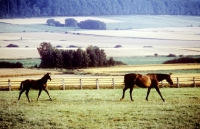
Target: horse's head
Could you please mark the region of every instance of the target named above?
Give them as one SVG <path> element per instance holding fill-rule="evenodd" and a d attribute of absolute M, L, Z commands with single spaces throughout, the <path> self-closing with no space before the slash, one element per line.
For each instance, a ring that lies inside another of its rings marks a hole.
<path fill-rule="evenodd" d="M 52 73 L 48 73 L 44 76 L 47 81 L 49 78 L 50 82 L 51 80 L 50 74 Z"/>
<path fill-rule="evenodd" d="M 172 82 L 171 75 L 173 73 L 171 73 L 166 77 L 166 81 L 171 85 L 173 85 L 173 80 Z"/>

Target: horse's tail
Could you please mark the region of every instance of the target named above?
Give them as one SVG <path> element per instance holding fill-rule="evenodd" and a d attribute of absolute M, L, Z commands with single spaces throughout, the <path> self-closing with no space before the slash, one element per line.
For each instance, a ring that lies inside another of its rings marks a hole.
<path fill-rule="evenodd" d="M 23 84 L 24 81 L 22 81 L 20 85 L 19 91 L 20 90 L 22 90 Z"/>

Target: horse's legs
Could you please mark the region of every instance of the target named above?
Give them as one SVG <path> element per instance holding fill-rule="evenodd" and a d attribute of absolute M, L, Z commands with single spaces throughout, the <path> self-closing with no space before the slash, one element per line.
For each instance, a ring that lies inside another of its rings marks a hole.
<path fill-rule="evenodd" d="M 50 97 L 49 93 L 46 88 L 44 90 L 48 95 L 51 101 L 52 101 L 51 97 Z"/>
<path fill-rule="evenodd" d="M 149 86 L 147 93 L 146 99 L 148 102 L 148 97 L 151 89 Z"/>
<path fill-rule="evenodd" d="M 122 98 L 119 100 L 123 100 L 125 95 L 125 91 L 129 88 L 125 86 L 125 88 L 123 90 Z"/>
<path fill-rule="evenodd" d="M 39 91 L 37 100 L 37 102 L 42 91 L 42 89 L 39 89 Z"/>
<path fill-rule="evenodd" d="M 164 103 L 165 102 L 164 98 L 162 96 L 158 86 L 155 87 L 155 88 L 162 99 Z"/>
<path fill-rule="evenodd" d="M 28 96 L 28 95 L 30 88 L 29 88 L 27 89 L 26 90 L 26 95 L 29 102 L 30 102 L 30 100 Z"/>
<path fill-rule="evenodd" d="M 21 95 L 25 90 L 26 89 L 22 89 L 19 94 L 18 101 L 20 100 Z"/>
<path fill-rule="evenodd" d="M 135 101 L 132 99 L 132 94 L 133 88 L 132 86 L 130 89 L 130 97 L 131 101 Z"/>

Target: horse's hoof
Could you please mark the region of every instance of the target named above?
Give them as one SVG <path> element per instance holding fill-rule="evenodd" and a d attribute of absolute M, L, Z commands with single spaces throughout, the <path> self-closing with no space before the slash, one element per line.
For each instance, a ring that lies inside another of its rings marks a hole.
<path fill-rule="evenodd" d="M 122 98 L 119 100 L 122 101 L 124 99 Z"/>

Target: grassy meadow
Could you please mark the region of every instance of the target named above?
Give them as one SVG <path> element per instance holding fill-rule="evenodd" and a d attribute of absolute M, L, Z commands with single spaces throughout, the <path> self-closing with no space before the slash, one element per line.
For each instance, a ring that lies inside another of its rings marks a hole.
<path fill-rule="evenodd" d="M 83 50 L 90 45 L 97 46 L 103 49 L 108 57 L 112 57 L 116 60 L 122 61 L 129 65 L 105 68 L 78 69 L 73 72 L 79 75 L 83 75 L 86 73 L 93 75 L 122 75 L 126 73 L 133 72 L 141 73 L 154 72 L 170 73 L 173 72 L 172 77 L 192 77 L 199 77 L 199 64 L 159 65 L 163 62 L 171 58 L 165 56 L 171 54 L 187 56 L 190 55 L 200 55 L 200 36 L 200 25 L 199 21 L 200 17 L 188 16 L 163 16 L 133 15 L 131 16 L 110 16 L 88 17 L 73 17 L 79 21 L 90 19 L 104 21 L 107 26 L 107 30 L 103 31 L 89 30 L 82 30 L 78 28 L 64 27 L 54 27 L 46 25 L 47 18 L 0 19 L 0 60 L 15 62 L 18 61 L 23 63 L 25 67 L 31 67 L 40 64 L 39 55 L 36 48 L 43 42 L 49 42 L 54 46 L 61 45 L 65 49 L 69 49 L 70 45 L 80 46 Z M 78 90 L 51 90 L 49 91 L 53 101 L 49 101 L 47 94 L 43 91 L 38 102 L 36 102 L 38 91 L 32 90 L 28 93 L 32 101 L 29 104 L 24 93 L 18 103 L 17 99 L 20 91 L 0 91 L 0 128 L 10 128 L 14 129 L 23 128 L 56 128 L 87 129 L 100 128 L 104 129 L 129 128 L 175 128 L 189 129 L 200 128 L 200 97 L 199 99 L 200 88 L 161 88 L 161 93 L 167 102 L 162 102 L 157 92 L 153 89 L 150 94 L 148 102 L 145 100 L 147 89 L 137 88 L 133 90 L 133 97 L 135 101 L 131 102 L 129 96 L 129 91 L 126 92 L 125 100 L 121 101 L 122 89 Z M 31 78 L 37 75 L 38 79 L 44 73 L 52 71 L 52 79 L 68 76 L 72 77 L 78 75 L 71 75 L 61 74 L 67 72 L 60 69 L 43 69 L 0 69 L 0 76 L 7 81 L 7 77 L 14 79 L 18 79 Z M 66 17 L 54 17 L 54 19 L 63 23 Z M 9 44 L 16 44 L 20 48 L 5 48 Z M 113 48 L 117 45 L 121 45 L 123 48 Z M 156 52 L 159 57 L 153 57 Z"/>
<path fill-rule="evenodd" d="M 80 128 L 84 129 L 101 128 L 112 129 L 119 128 L 175 128 L 192 129 L 200 127 L 200 100 L 199 96 L 200 88 L 161 88 L 161 92 L 166 101 L 167 102 L 163 102 L 155 89 L 152 90 L 149 97 L 149 101 L 145 101 L 146 93 L 146 89 L 137 88 L 133 90 L 133 96 L 134 102 L 130 101 L 128 89 L 124 100 L 120 101 L 122 93 L 122 89 L 108 90 L 55 90 L 51 90 L 49 91 L 53 101 L 49 101 L 46 93 L 42 92 L 38 103 L 36 100 L 38 91 L 30 90 L 29 95 L 32 101 L 29 104 L 24 93 L 18 103 L 17 99 L 19 92 L 17 91 L 9 91 L 11 92 L 0 91 L 0 104 L 1 102 L 0 111 L 0 128 L 50 128 Z"/>

